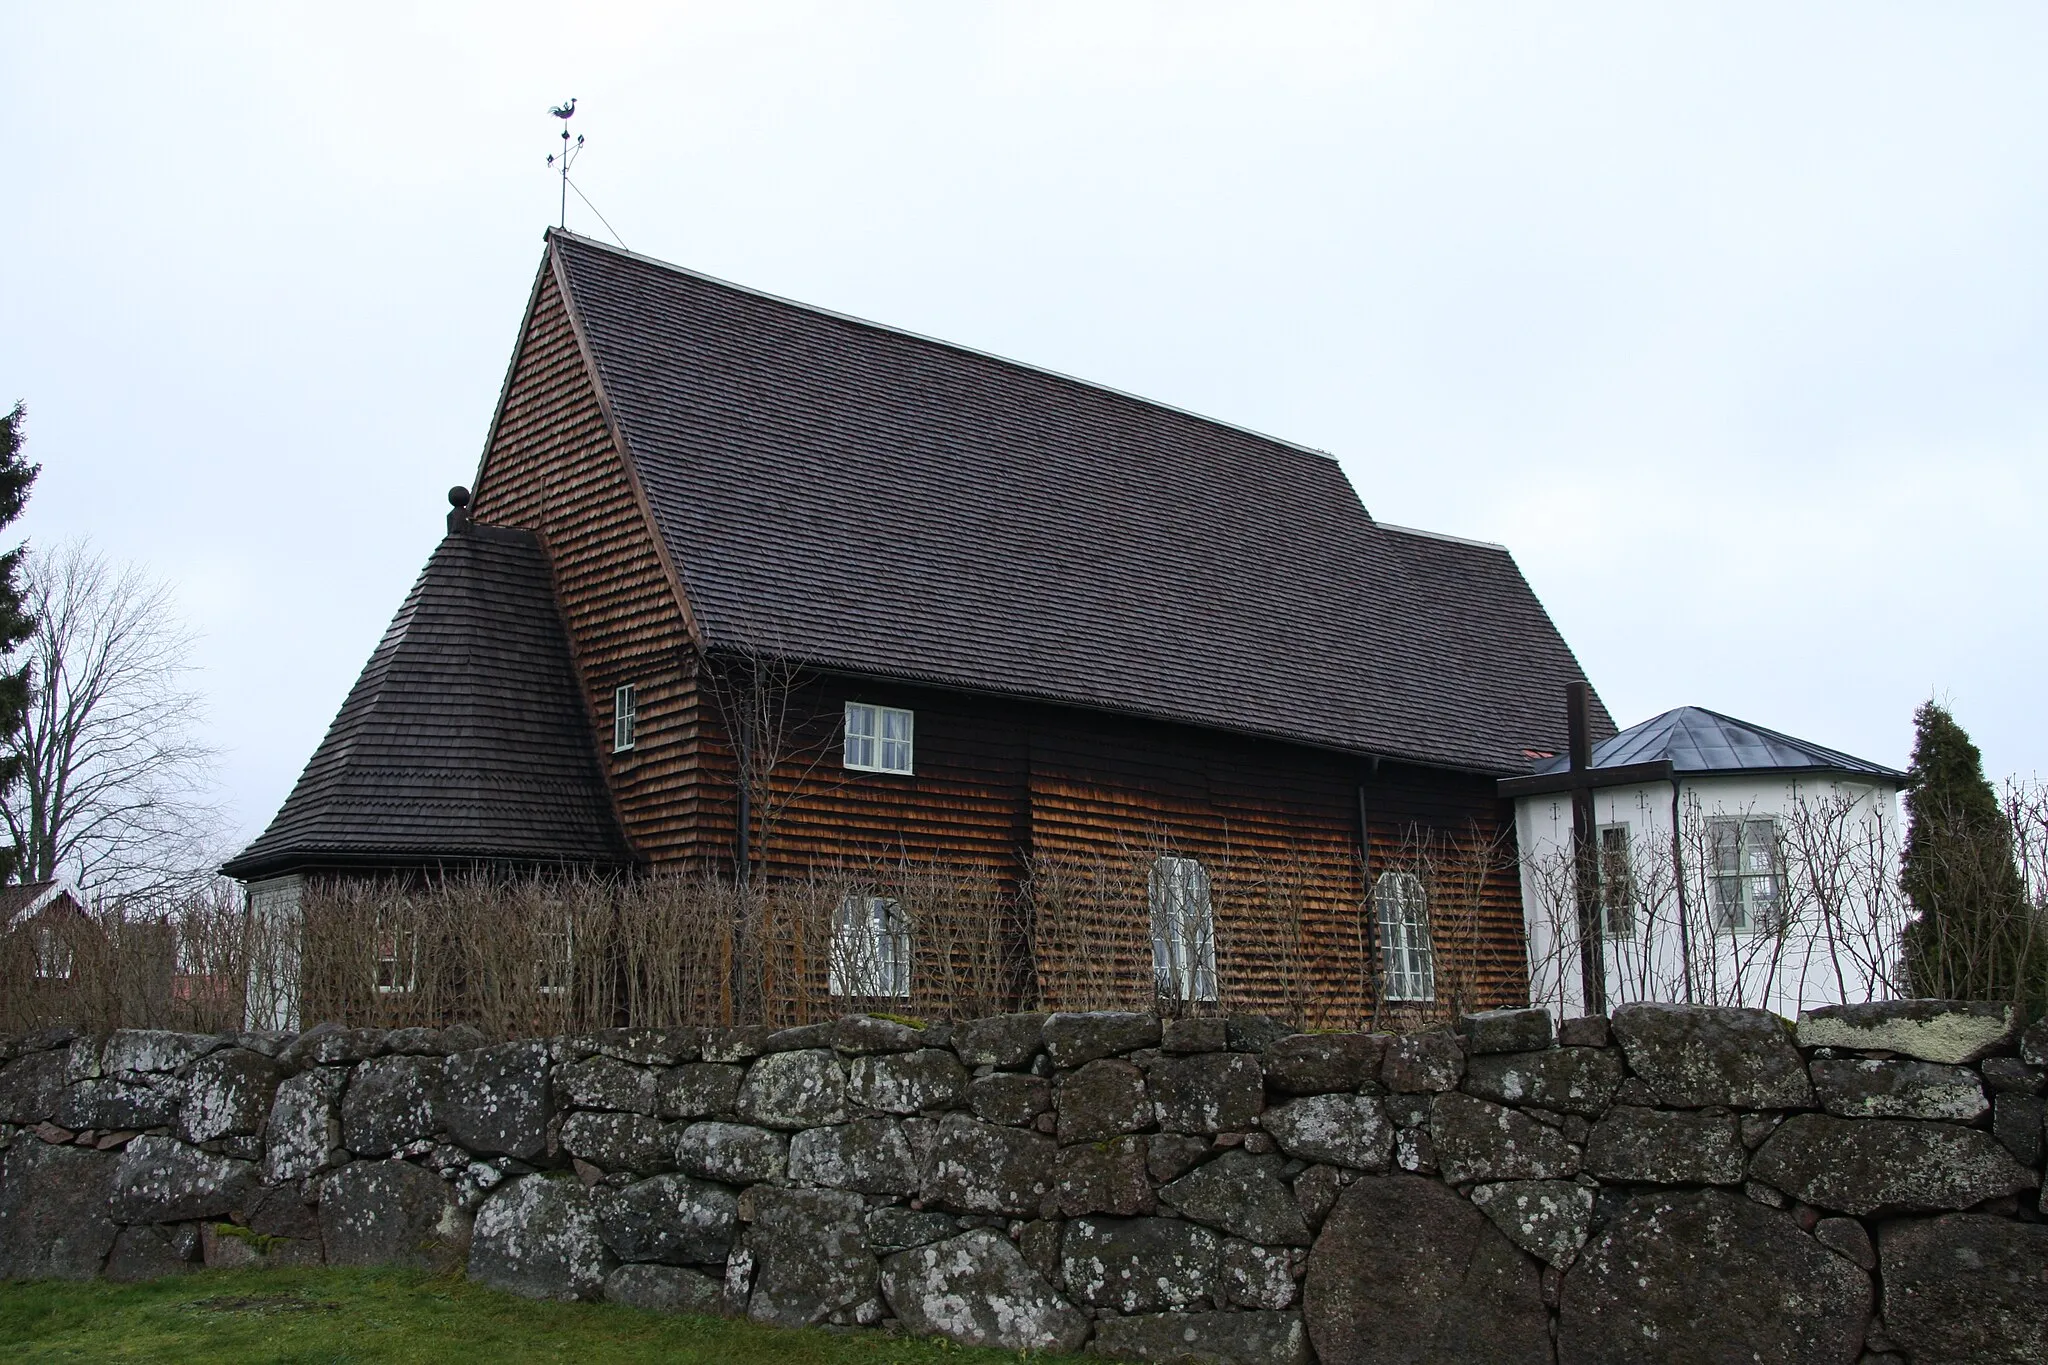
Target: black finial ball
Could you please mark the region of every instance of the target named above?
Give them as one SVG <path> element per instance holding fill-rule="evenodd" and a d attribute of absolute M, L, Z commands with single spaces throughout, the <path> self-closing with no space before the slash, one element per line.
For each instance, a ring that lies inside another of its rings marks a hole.
<path fill-rule="evenodd" d="M 465 508 L 472 498 L 470 492 L 465 486 L 456 486 L 449 489 L 448 500 L 451 506 L 458 509 Z"/>

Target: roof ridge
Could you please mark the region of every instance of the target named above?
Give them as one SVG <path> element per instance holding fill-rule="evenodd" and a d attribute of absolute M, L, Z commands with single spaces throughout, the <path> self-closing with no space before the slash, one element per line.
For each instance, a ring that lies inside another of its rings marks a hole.
<path fill-rule="evenodd" d="M 1079 385 L 1149 408 L 1167 412 L 1238 433 L 1294 452 L 1312 455 L 1342 466 L 1337 456 L 1328 451 L 1104 383 L 1042 365 L 910 329 L 796 299 L 557 228 L 547 230 L 548 240 L 561 239 L 698 281 L 824 317 Z"/>
<path fill-rule="evenodd" d="M 1479 548 L 1495 550 L 1511 555 L 1509 548 L 1503 543 L 1440 532 L 1375 520 L 1375 525 L 1381 529 Z"/>

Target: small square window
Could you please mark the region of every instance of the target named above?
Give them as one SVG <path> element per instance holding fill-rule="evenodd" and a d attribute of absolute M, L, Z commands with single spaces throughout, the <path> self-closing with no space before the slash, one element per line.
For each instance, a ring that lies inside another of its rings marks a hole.
<path fill-rule="evenodd" d="M 845 707 L 844 766 L 851 770 L 910 775 L 913 771 L 913 711 L 848 702 Z"/>
<path fill-rule="evenodd" d="M 624 685 L 615 689 L 614 704 L 614 752 L 623 752 L 635 748 L 637 716 L 635 690 L 634 685 Z"/>

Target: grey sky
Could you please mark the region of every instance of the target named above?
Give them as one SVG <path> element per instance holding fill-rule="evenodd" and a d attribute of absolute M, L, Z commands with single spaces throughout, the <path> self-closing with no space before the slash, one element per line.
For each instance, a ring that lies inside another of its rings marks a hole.
<path fill-rule="evenodd" d="M 2038 6 L 920 5 L 141 7 L 0 6 L 0 81 L 10 113 L 0 293 L 0 399 L 26 398 L 42 477 L 26 526 L 38 541 L 81 532 L 173 579 L 196 626 L 233 815 L 251 833 L 280 802 L 440 532 L 446 486 L 471 478 L 554 204 L 551 103 L 579 96 L 580 182 L 631 248 L 779 293 L 1042 364 L 1332 451 L 1380 519 L 1507 543 L 1622 722 L 1696 703 L 1884 762 L 1903 763 L 1918 700 L 1947 698 L 1997 773 L 2048 771 L 2041 548 L 2048 487 L 2048 81 L 2048 10 Z M 608 236 L 572 198 L 570 226 Z"/>

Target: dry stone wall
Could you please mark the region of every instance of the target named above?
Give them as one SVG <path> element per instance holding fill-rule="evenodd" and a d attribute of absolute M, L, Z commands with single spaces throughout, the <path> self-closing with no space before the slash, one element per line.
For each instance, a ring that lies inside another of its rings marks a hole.
<path fill-rule="evenodd" d="M 872 1326 L 996 1347 L 1250 1365 L 1744 1360 L 1881 1365 L 2048 1360 L 2048 1224 L 2041 1203 L 2048 1023 L 2020 1037 L 2004 1007 L 1917 1001 L 1814 1011 L 1794 1025 L 1763 1012 L 1640 1004 L 1554 1028 L 1541 1009 L 1468 1015 L 1453 1033 L 1296 1035 L 1258 1018 L 1162 1021 L 1144 1014 L 1023 1014 L 945 1026 L 860 1015 L 788 1030 L 627 1030 L 489 1045 L 465 1028 L 196 1036 L 131 1030 L 98 1041 L 52 1031 L 0 1044 L 0 1276 L 144 1279 L 207 1265 L 398 1264 L 452 1270 L 520 1295 L 747 1316 L 767 1324 Z"/>

